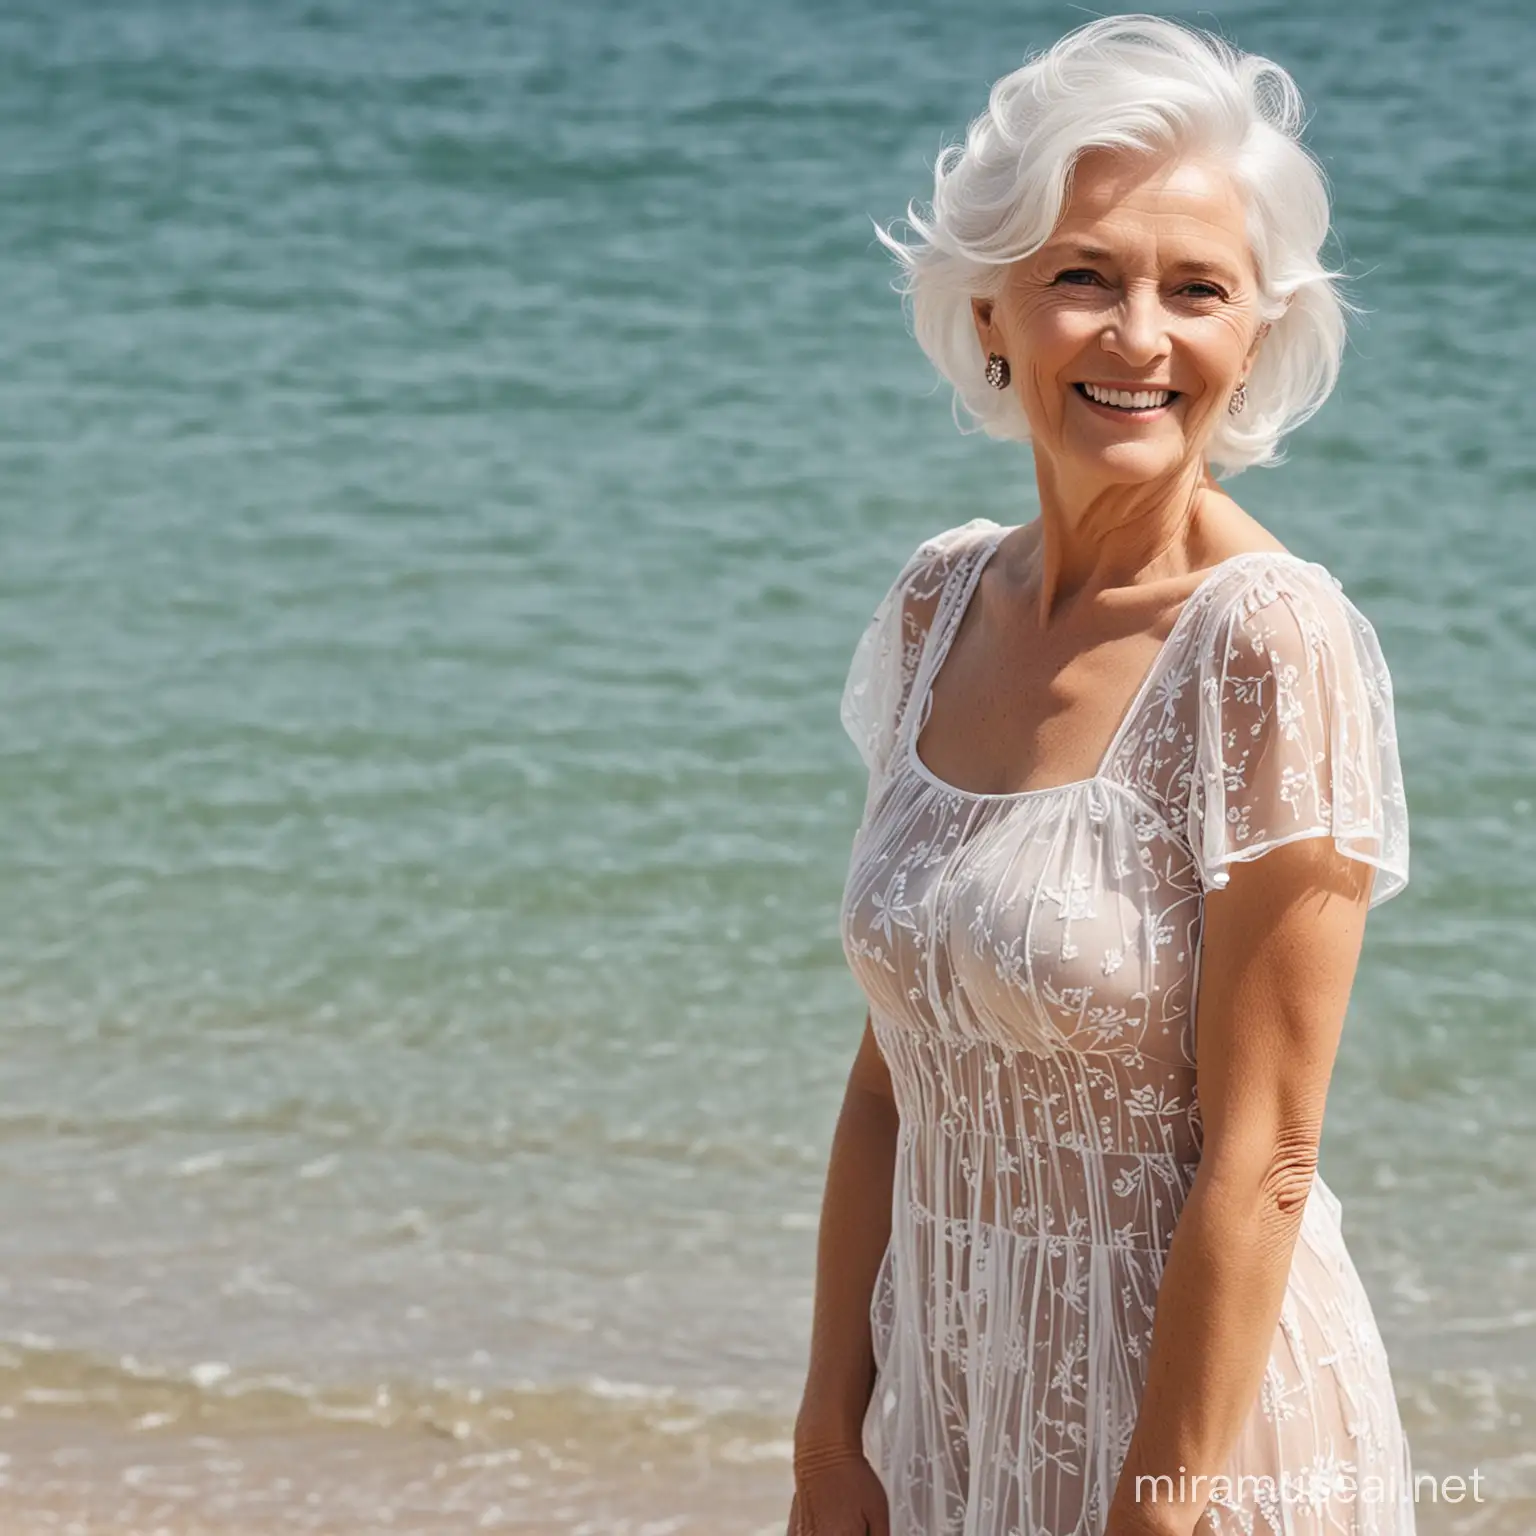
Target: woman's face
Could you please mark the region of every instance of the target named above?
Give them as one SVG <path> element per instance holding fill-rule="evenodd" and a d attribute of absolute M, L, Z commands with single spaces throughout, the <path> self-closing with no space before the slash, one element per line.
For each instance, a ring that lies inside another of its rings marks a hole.
<path fill-rule="evenodd" d="M 1085 153 L 1076 163 L 1068 204 L 1054 232 L 1037 252 L 1009 266 L 1000 297 L 972 300 L 982 351 L 1007 358 L 1042 469 L 1083 489 L 1156 480 L 1203 461 L 1205 446 L 1238 383 L 1246 377 L 1265 330 L 1257 314 L 1257 280 L 1247 241 L 1244 205 L 1230 178 L 1218 168 L 1193 160 L 1157 162 L 1102 150 Z M 1155 397 L 1121 404 L 1090 398 L 1108 390 Z"/>

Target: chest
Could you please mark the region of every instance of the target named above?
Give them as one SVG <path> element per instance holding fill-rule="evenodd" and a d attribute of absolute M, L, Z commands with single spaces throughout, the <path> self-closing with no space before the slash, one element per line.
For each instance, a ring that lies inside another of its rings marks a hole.
<path fill-rule="evenodd" d="M 1188 850 L 1137 796 L 1106 777 L 1023 795 L 978 797 L 947 790 L 906 771 L 897 775 L 867 816 L 853 849 L 841 910 L 842 940 L 849 963 L 872 1005 L 893 1022 L 924 1033 L 983 1040 L 1012 1051 L 1118 1053 L 1177 1047 L 1192 1005 L 1204 902 Z"/>
<path fill-rule="evenodd" d="M 918 735 L 914 750 L 935 778 L 947 784 L 1030 794 L 1087 779 L 1101 770 L 1146 698 L 1179 661 L 1160 641 L 1130 624 L 1131 633 L 1110 641 L 1078 640 L 1069 632 L 1046 643 L 995 636 L 980 627 L 981 605 L 973 599 L 948 642 L 938 641 L 917 689 Z"/>

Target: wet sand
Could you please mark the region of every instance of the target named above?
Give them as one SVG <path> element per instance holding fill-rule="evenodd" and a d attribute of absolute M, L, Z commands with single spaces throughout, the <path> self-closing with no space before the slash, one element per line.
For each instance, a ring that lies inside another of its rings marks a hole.
<path fill-rule="evenodd" d="M 446 1536 L 499 1530 L 539 1536 L 782 1536 L 788 1504 L 790 1468 L 784 1456 L 689 1446 L 685 1436 L 673 1456 L 636 1461 L 623 1448 L 572 1444 L 474 1445 L 431 1434 L 389 1434 L 347 1427 L 291 1433 L 206 1434 L 135 1432 L 62 1419 L 50 1423 L 8 1424 L 0 1436 L 0 1530 L 7 1536 L 266 1536 L 274 1532 Z M 1454 1507 L 1418 1502 L 1418 1536 L 1528 1536 L 1536 1527 L 1536 1496 L 1507 1495 Z"/>
<path fill-rule="evenodd" d="M 340 1428 L 289 1434 L 136 1433 L 76 1423 L 8 1425 L 0 1434 L 0 1531 L 11 1536 L 268 1536 L 281 1532 L 449 1536 L 490 1531 L 589 1536 L 782 1536 L 791 1480 L 787 1458 L 730 1461 L 691 1454 L 685 1444 L 666 1460 L 617 1465 L 601 1448 L 549 1444 L 477 1446 L 426 1435 L 381 1435 L 377 1430 Z"/>

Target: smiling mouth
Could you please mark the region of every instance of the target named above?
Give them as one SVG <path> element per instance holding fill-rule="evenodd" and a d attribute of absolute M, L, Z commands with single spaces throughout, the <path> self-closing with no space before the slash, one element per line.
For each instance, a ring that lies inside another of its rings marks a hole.
<path fill-rule="evenodd" d="M 1179 397 L 1179 392 L 1168 390 L 1133 391 L 1110 389 L 1079 382 L 1072 386 L 1080 396 L 1102 407 L 1119 411 L 1129 415 L 1150 413 L 1166 407 Z"/>

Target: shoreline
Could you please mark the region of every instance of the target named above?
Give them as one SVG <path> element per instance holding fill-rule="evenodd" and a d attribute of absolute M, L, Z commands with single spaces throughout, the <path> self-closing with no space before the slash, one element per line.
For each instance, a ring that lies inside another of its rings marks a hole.
<path fill-rule="evenodd" d="M 180 1428 L 135 1430 L 65 1415 L 6 1424 L 0 1461 L 0 1527 L 10 1536 L 265 1536 L 277 1530 L 344 1536 L 467 1536 L 470 1532 L 508 1531 L 537 1536 L 783 1536 L 791 1488 L 790 1462 L 774 1447 L 706 1446 L 679 1436 L 675 1455 L 635 1457 L 622 1437 L 602 1444 L 536 1441 L 489 1444 L 481 1438 L 341 1425 L 209 1433 Z M 1519 1492 L 1521 1452 L 1513 1452 L 1492 1469 L 1487 1500 L 1455 1507 L 1417 1500 L 1417 1536 L 1523 1536 L 1536 1527 L 1536 1493 Z"/>
<path fill-rule="evenodd" d="M 270 1536 L 275 1530 L 346 1536 L 458 1536 L 489 1531 L 558 1536 L 574 1532 L 652 1533 L 656 1536 L 783 1536 L 792 1484 L 788 1457 L 731 1453 L 729 1444 L 706 1453 L 683 1437 L 674 1456 L 633 1459 L 623 1445 L 537 1441 L 491 1444 L 474 1435 L 460 1441 L 436 1433 L 339 1426 L 210 1433 L 179 1428 L 132 1430 L 63 1415 L 7 1425 L 0 1437 L 0 1530 L 12 1536 Z"/>

